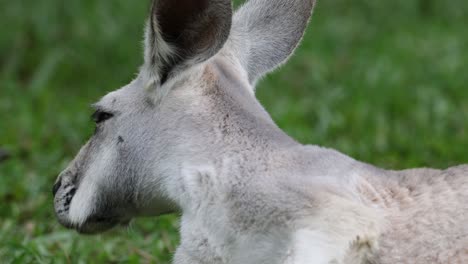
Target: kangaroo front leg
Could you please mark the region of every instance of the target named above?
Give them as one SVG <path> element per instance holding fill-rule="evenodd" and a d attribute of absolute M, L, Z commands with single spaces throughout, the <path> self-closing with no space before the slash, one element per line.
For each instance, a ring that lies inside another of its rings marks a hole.
<path fill-rule="evenodd" d="M 337 197 L 329 197 L 324 203 L 324 209 L 317 211 L 317 215 L 303 221 L 303 228 L 298 230 L 294 233 L 288 258 L 285 264 L 354 264 L 363 263 L 372 256 L 377 247 L 377 243 L 380 230 L 384 220 L 374 211 L 359 204 Z"/>

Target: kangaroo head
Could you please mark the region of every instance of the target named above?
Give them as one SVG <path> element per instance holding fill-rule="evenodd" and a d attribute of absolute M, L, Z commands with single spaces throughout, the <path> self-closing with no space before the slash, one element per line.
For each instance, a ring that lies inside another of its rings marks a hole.
<path fill-rule="evenodd" d="M 315 1 L 285 1 L 283 8 L 269 7 L 267 1 L 252 0 L 233 15 L 231 0 L 154 0 L 151 7 L 151 13 L 146 30 L 144 63 L 137 78 L 127 86 L 106 95 L 94 105 L 96 111 L 93 117 L 97 130 L 71 163 L 59 176 L 54 187 L 54 202 L 56 214 L 60 223 L 83 233 L 94 233 L 104 231 L 116 225 L 128 222 L 133 217 L 148 215 L 159 215 L 184 209 L 184 185 L 177 184 L 182 180 L 182 175 L 189 173 L 192 164 L 206 164 L 229 152 L 237 152 L 256 147 L 251 144 L 257 138 L 278 139 L 279 145 L 292 143 L 274 124 L 255 98 L 254 93 L 254 83 L 263 75 L 272 70 L 288 58 L 301 39 Z"/>

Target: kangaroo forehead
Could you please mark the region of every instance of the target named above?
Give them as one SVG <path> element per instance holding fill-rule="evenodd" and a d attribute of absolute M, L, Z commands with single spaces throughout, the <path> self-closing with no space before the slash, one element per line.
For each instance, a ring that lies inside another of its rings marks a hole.
<path fill-rule="evenodd" d="M 110 92 L 97 101 L 93 106 L 101 110 L 105 110 L 110 111 L 115 110 L 115 111 L 127 109 L 135 109 L 147 107 L 148 105 L 152 105 L 149 100 L 151 96 L 150 92 L 145 90 L 144 84 L 144 80 L 141 78 L 137 78 L 127 85 L 121 88 L 114 91 Z"/>

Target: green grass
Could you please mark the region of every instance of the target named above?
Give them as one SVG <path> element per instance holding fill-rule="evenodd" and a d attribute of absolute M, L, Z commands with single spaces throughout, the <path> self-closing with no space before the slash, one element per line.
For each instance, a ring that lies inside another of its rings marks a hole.
<path fill-rule="evenodd" d="M 260 83 L 257 95 L 282 129 L 303 143 L 322 145 L 335 148 L 358 159 L 388 168 L 402 168 L 424 166 L 443 168 L 468 161 L 468 41 L 468 2 L 460 0 L 445 1 L 415 0 L 376 1 L 371 0 L 328 0 L 319 2 L 302 46 L 286 66 Z M 89 105 L 108 92 L 130 82 L 142 61 L 141 39 L 148 1 L 77 1 L 41 0 L 36 2 L 12 1 L 3 3 L 0 12 L 0 21 L 4 28 L 0 34 L 0 146 L 13 154 L 9 161 L 0 164 L 0 259 L 2 263 L 53 263 L 140 262 L 167 263 L 178 243 L 176 216 L 137 220 L 129 230 L 119 230 L 93 237 L 80 236 L 59 226 L 53 216 L 51 186 L 56 176 L 73 157 L 92 131 Z"/>

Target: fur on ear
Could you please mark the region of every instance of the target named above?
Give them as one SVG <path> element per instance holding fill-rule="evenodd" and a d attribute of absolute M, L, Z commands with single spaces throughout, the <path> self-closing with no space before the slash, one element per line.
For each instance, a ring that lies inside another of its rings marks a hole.
<path fill-rule="evenodd" d="M 151 13 L 146 30 L 145 45 L 145 67 L 150 73 L 154 82 L 163 84 L 179 72 L 194 65 L 205 61 L 212 57 L 221 49 L 228 38 L 230 33 L 232 18 L 232 7 L 231 0 L 153 0 L 151 7 Z"/>
<path fill-rule="evenodd" d="M 283 63 L 286 62 L 300 42 L 303 36 L 314 7 L 316 0 L 250 0 L 238 10 L 234 16 L 231 44 L 233 47 L 236 56 L 243 65 L 248 74 L 250 82 L 253 84 L 264 75 L 273 70 Z"/>

